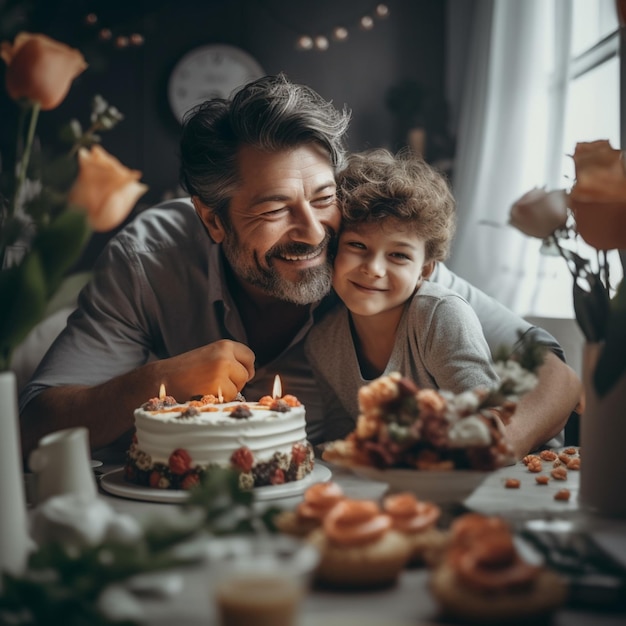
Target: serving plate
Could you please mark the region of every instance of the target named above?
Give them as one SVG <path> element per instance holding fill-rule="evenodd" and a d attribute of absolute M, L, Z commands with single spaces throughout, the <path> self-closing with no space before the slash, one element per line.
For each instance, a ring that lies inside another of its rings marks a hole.
<path fill-rule="evenodd" d="M 127 482 L 124 478 L 124 468 L 119 468 L 103 475 L 100 481 L 102 488 L 110 494 L 136 500 L 166 503 L 182 503 L 186 501 L 190 491 L 161 489 L 141 486 Z M 332 475 L 331 469 L 323 465 L 317 463 L 310 474 L 298 481 L 287 482 L 283 484 L 259 487 L 253 489 L 256 500 L 270 500 L 302 494 L 310 486 L 316 483 L 329 481 Z"/>
<path fill-rule="evenodd" d="M 407 491 L 413 493 L 420 499 L 442 504 L 447 503 L 461 502 L 471 495 L 491 473 L 485 471 L 463 470 L 438 471 L 434 470 L 390 469 L 383 470 L 368 466 L 353 465 L 348 467 L 355 475 L 388 484 L 388 493 L 395 493 Z"/>

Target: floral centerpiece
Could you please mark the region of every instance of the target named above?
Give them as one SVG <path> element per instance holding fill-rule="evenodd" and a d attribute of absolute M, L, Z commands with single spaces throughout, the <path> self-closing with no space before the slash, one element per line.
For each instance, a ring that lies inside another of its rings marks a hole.
<path fill-rule="evenodd" d="M 273 520 L 280 509 L 273 506 L 262 509 L 255 505 L 253 492 L 239 488 L 239 473 L 231 469 L 213 468 L 189 493 L 187 500 L 165 518 L 155 516 L 138 521 L 129 515 L 117 512 L 104 500 L 87 501 L 70 494 L 55 495 L 34 510 L 32 526 L 37 548 L 30 554 L 26 570 L 18 575 L 0 571 L 0 623 L 29 626 L 60 624 L 67 626 L 135 626 L 146 621 L 145 611 L 133 591 L 131 581 L 135 575 L 163 571 L 200 562 L 205 558 L 205 550 L 198 550 L 197 541 L 211 536 L 267 534 L 275 531 Z M 196 542 L 195 549 L 178 551 L 187 542 Z M 159 593 L 156 586 L 151 593 Z"/>
<path fill-rule="evenodd" d="M 621 250 L 622 255 L 626 254 L 626 171 L 623 151 L 612 148 L 608 140 L 577 143 L 573 156 L 575 168 L 575 182 L 569 191 L 561 189 L 550 191 L 534 189 L 526 193 L 512 205 L 509 223 L 525 234 L 543 240 L 542 252 L 549 254 L 557 254 L 564 258 L 573 278 L 573 300 L 576 319 L 587 341 L 599 344 L 600 352 L 593 374 L 593 382 L 596 393 L 601 397 L 609 392 L 626 371 L 626 285 L 623 279 L 618 286 L 610 275 L 608 258 L 609 250 Z M 578 250 L 581 239 L 596 251 L 590 258 L 582 257 Z"/>
<path fill-rule="evenodd" d="M 53 154 L 39 145 L 35 131 L 40 113 L 57 108 L 65 99 L 73 82 L 88 66 L 80 51 L 43 35 L 21 32 L 12 43 L 5 41 L 0 44 L 0 55 L 6 64 L 5 82 L 8 95 L 20 106 L 15 155 L 3 155 L 0 183 L 0 334 L 0 371 L 9 369 L 13 351 L 44 316 L 47 303 L 61 285 L 66 273 L 78 258 L 91 231 L 108 231 L 121 224 L 147 187 L 139 182 L 141 172 L 128 169 L 99 145 L 99 132 L 113 128 L 123 117 L 115 107 L 111 106 L 100 96 L 94 97 L 89 128 L 84 130 L 78 120 L 71 120 L 60 132 L 68 148 L 63 152 Z"/>
<path fill-rule="evenodd" d="M 421 388 L 413 381 L 397 372 L 382 376 L 361 387 L 358 392 L 359 412 L 354 430 L 343 439 L 326 444 L 322 456 L 324 460 L 350 467 L 357 466 L 374 467 L 380 469 L 413 469 L 423 471 L 440 471 L 465 470 L 490 471 L 514 462 L 514 453 L 506 439 L 502 424 L 508 423 L 515 411 L 520 398 L 535 387 L 537 380 L 536 372 L 544 361 L 545 347 L 521 338 L 521 349 L 511 355 L 504 346 L 495 357 L 494 367 L 500 380 L 494 388 L 476 388 L 456 394 L 444 389 Z"/>

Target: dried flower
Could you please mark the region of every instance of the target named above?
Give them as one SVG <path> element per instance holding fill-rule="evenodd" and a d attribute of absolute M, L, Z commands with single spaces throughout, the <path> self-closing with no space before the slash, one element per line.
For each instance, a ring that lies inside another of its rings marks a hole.
<path fill-rule="evenodd" d="M 543 189 L 535 188 L 525 194 L 514 203 L 510 212 L 510 224 L 528 236 L 542 239 L 549 236 L 558 229 L 563 228 L 566 224 L 568 215 L 566 201 L 566 195 L 564 190 L 555 190 L 548 192 Z"/>
<path fill-rule="evenodd" d="M 511 209 L 511 224 L 528 235 L 544 239 L 543 252 L 555 250 L 564 258 L 573 278 L 573 304 L 578 323 L 587 341 L 604 343 L 593 377 L 595 389 L 599 395 L 606 394 L 626 369 L 626 287 L 624 280 L 616 290 L 610 279 L 607 250 L 619 249 L 626 250 L 626 172 L 622 151 L 612 148 L 608 140 L 578 143 L 573 154 L 576 174 L 575 182 L 568 194 L 561 190 L 539 194 L 534 189 L 516 202 Z M 548 194 L 556 194 L 565 200 L 558 210 L 569 208 L 573 213 L 563 221 L 555 218 L 551 223 L 546 217 L 546 211 L 533 210 L 546 202 Z M 577 250 L 578 236 L 597 250 L 597 259 L 592 261 L 579 255 Z"/>
<path fill-rule="evenodd" d="M 577 231 L 588 244 L 599 250 L 626 249 L 626 175 L 622 152 L 611 147 L 608 141 L 603 140 L 577 144 L 573 156 L 575 167 L 576 179 L 568 198 L 568 205 L 573 210 L 577 227 Z"/>

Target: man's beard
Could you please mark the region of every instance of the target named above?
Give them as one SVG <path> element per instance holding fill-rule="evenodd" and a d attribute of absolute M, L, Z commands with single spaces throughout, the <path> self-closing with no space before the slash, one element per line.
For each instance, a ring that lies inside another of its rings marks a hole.
<path fill-rule="evenodd" d="M 331 232 L 327 230 L 326 237 L 319 246 L 298 243 L 276 246 L 270 249 L 265 256 L 267 267 L 261 266 L 255 253 L 240 242 L 236 234 L 232 231 L 227 233 L 222 243 L 223 252 L 235 275 L 241 280 L 280 300 L 301 305 L 309 304 L 320 300 L 330 292 L 332 281 L 332 263 L 328 251 L 326 262 L 321 266 L 300 270 L 295 281 L 284 279 L 271 263 L 274 257 L 307 255 L 323 249 L 330 249 L 329 244 L 332 238 Z"/>

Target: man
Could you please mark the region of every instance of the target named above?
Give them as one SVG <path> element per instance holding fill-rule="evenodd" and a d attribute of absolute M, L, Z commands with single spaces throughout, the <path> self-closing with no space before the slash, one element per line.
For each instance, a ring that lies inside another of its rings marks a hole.
<path fill-rule="evenodd" d="M 240 389 L 251 400 L 271 392 L 274 375 L 280 374 L 284 392 L 295 395 L 306 405 L 309 437 L 314 444 L 325 440 L 321 400 L 302 350 L 307 329 L 335 303 L 328 295 L 331 282 L 329 248 L 339 228 L 340 217 L 335 195 L 335 172 L 342 166 L 345 153 L 343 140 L 349 121 L 349 112 L 340 111 L 308 87 L 290 83 L 283 75 L 261 78 L 239 91 L 231 101 L 213 100 L 198 107 L 186 118 L 181 139 L 181 182 L 193 201 L 175 200 L 146 211 L 110 242 L 96 265 L 93 279 L 80 296 L 79 306 L 20 397 L 23 451 L 26 455 L 46 432 L 77 425 L 88 426 L 92 448 L 106 447 L 133 427 L 133 409 L 157 394 L 162 383 L 167 393 L 182 401 L 193 395 L 211 393 L 231 400 Z M 580 388 L 576 375 L 552 352 L 541 369 L 540 384 L 523 399 L 513 420 L 506 428 L 518 456 L 558 434 L 577 402 Z M 559 351 L 555 341 L 440 266 L 432 279 L 458 291 L 475 307 L 492 350 L 516 343 L 519 331 L 533 333 Z"/>

